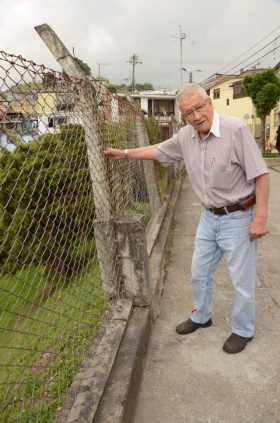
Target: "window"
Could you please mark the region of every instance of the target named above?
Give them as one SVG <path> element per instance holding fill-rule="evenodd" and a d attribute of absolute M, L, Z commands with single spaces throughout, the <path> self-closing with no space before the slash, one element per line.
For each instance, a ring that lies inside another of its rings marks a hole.
<path fill-rule="evenodd" d="M 209 97 L 210 95 L 210 89 L 207 89 L 206 92 Z"/>
<path fill-rule="evenodd" d="M 228 98 L 226 101 L 226 105 L 229 106 L 230 104 L 230 100 Z"/>
<path fill-rule="evenodd" d="M 61 117 L 56 117 L 55 120 L 55 125 L 57 126 L 62 125 L 67 123 L 67 118 L 63 116 Z"/>
<path fill-rule="evenodd" d="M 63 116 L 55 116 L 48 119 L 48 127 L 51 128 L 56 128 L 63 124 L 67 124 L 67 117 Z"/>
<path fill-rule="evenodd" d="M 215 99 L 219 99 L 220 97 L 220 88 L 216 88 L 218 89 L 214 89 L 213 94 L 213 98 Z"/>
<path fill-rule="evenodd" d="M 246 97 L 247 95 L 244 87 L 242 81 L 238 81 L 232 85 L 233 89 L 233 99 L 237 99 L 239 98 Z"/>

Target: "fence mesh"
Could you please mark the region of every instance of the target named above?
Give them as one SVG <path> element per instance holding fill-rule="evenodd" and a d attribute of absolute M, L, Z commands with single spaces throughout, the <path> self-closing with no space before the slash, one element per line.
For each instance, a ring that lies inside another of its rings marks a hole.
<path fill-rule="evenodd" d="M 114 161 L 106 159 L 103 154 L 104 147 L 108 145 L 123 148 L 137 146 L 135 117 L 138 112 L 128 101 L 108 92 L 103 85 L 95 81 L 95 90 L 87 81 L 77 80 L 16 56 L 0 51 L 0 293 L 0 422 L 55 422 L 55 412 L 81 361 L 108 305 L 101 284 L 101 274 L 111 273 L 111 284 L 116 283 L 119 272 L 110 220 L 111 216 L 124 212 L 141 211 L 148 220 L 150 212 L 142 164 L 136 161 Z M 99 266 L 105 256 L 110 265 Z M 122 296 L 121 282 L 116 291 L 118 296 Z"/>

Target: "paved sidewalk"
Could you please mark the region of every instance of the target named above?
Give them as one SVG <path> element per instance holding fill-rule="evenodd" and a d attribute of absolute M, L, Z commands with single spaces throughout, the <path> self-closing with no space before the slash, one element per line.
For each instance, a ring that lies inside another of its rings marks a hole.
<path fill-rule="evenodd" d="M 186 179 L 176 210 L 165 288 L 161 304 L 161 312 L 152 332 L 134 423 L 280 423 L 280 417 L 280 187 L 280 172 L 271 171 L 271 189 L 269 235 L 259 242 L 259 259 L 257 289 L 257 335 L 242 353 L 230 356 L 222 351 L 223 343 L 230 333 L 230 318 L 233 293 L 230 280 L 223 261 L 220 265 L 216 275 L 216 284 L 214 296 L 213 327 L 199 330 L 190 335 L 180 336 L 175 333 L 175 327 L 178 322 L 189 316 L 192 306 L 190 283 L 190 268 L 195 230 L 199 217 L 200 207 Z"/>

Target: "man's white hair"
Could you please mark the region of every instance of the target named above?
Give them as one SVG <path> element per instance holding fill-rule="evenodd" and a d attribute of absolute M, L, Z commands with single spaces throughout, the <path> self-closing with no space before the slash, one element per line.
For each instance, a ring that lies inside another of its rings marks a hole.
<path fill-rule="evenodd" d="M 204 88 L 197 84 L 189 84 L 181 89 L 177 95 L 176 98 L 178 105 L 182 100 L 184 98 L 190 96 L 194 94 L 200 94 L 204 99 L 209 98 L 208 94 L 207 93 Z"/>

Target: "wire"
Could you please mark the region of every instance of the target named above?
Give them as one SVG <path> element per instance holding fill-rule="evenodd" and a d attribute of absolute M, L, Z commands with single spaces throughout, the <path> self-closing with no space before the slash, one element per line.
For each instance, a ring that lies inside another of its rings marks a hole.
<path fill-rule="evenodd" d="M 261 40 L 254 44 L 249 48 L 242 53 L 233 60 L 223 67 L 217 70 L 214 74 L 228 74 L 234 69 L 241 66 L 242 65 L 243 68 L 247 68 L 251 65 L 256 63 L 257 62 L 261 59 L 265 57 L 269 54 L 274 52 L 279 49 L 276 47 L 264 55 L 262 56 L 257 57 L 255 61 L 250 64 L 243 64 L 251 58 L 267 47 L 272 44 L 280 38 L 280 34 L 278 35 L 272 40 L 253 54 L 245 58 L 235 66 L 229 67 L 231 65 L 237 60 L 238 60 L 243 56 L 249 51 L 250 51 L 278 30 L 280 29 L 280 26 L 278 26 L 274 29 L 268 34 L 261 39 Z M 211 75 L 202 81 L 201 80 L 201 84 L 204 84 L 211 81 L 208 81 L 213 77 L 213 73 Z"/>
<path fill-rule="evenodd" d="M 221 68 L 216 72 L 219 73 L 225 73 L 228 72 L 223 70 L 226 69 L 233 64 L 243 56 L 257 46 L 263 41 L 269 37 L 269 36 L 275 32 L 280 29 L 280 25 L 278 26 L 268 34 L 265 36 L 260 40 L 247 49 L 233 60 L 226 65 Z"/>
<path fill-rule="evenodd" d="M 224 72 L 226 73 L 230 72 L 234 69 L 238 67 L 243 64 L 245 60 L 248 60 L 253 57 L 260 52 L 269 46 L 276 41 L 280 39 L 280 35 L 279 35 L 276 37 L 271 41 L 251 55 L 250 56 L 243 60 L 233 67 L 228 69 L 228 70 Z M 256 61 L 260 60 L 263 56 L 257 58 Z M 270 53 L 269 51 L 268 55 Z"/>
<path fill-rule="evenodd" d="M 250 63 L 251 64 L 245 65 L 247 66 L 243 69 L 245 69 L 251 66 L 268 55 L 278 50 L 279 48 L 280 50 L 280 45 L 276 47 L 271 50 L 262 56 L 257 58 L 255 61 Z"/>

